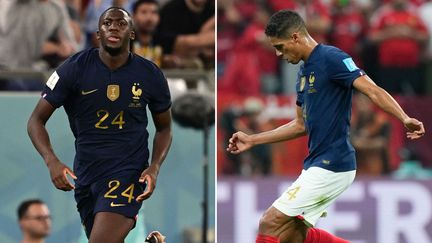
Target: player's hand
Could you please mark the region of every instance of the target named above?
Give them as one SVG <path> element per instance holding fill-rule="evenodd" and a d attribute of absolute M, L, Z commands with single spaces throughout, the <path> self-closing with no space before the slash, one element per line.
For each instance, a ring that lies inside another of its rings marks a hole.
<path fill-rule="evenodd" d="M 408 130 L 407 134 L 407 138 L 412 139 L 417 139 L 421 137 L 425 134 L 425 129 L 423 123 L 413 118 L 408 118 L 404 120 L 404 125 Z"/>
<path fill-rule="evenodd" d="M 143 193 L 139 195 L 136 199 L 136 201 L 141 202 L 149 198 L 152 194 L 155 188 L 158 173 L 158 169 L 156 166 L 150 165 L 148 168 L 143 171 L 139 179 L 140 184 L 141 183 L 146 183 L 146 187 Z"/>
<path fill-rule="evenodd" d="M 146 238 L 146 240 L 148 240 L 153 237 L 155 237 L 158 241 L 156 242 L 161 243 L 165 243 L 165 238 L 167 238 L 158 231 L 152 231 Z M 151 242 L 150 240 L 149 242 Z"/>
<path fill-rule="evenodd" d="M 68 173 L 73 179 L 77 179 L 77 178 L 71 169 L 57 159 L 52 159 L 51 161 L 47 161 L 48 168 L 50 173 L 51 179 L 56 188 L 65 191 L 69 191 L 75 189 L 75 186 L 68 180 L 67 175 Z"/>
<path fill-rule="evenodd" d="M 242 152 L 247 150 L 253 146 L 253 142 L 251 141 L 250 136 L 242 132 L 237 132 L 236 134 L 235 132 L 229 140 L 229 143 L 227 148 L 226 150 L 231 153 L 234 154 L 238 154 Z"/>

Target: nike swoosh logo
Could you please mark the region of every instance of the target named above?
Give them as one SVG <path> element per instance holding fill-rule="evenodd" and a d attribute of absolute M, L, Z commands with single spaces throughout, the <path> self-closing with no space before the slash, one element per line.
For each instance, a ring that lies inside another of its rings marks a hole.
<path fill-rule="evenodd" d="M 99 89 L 93 89 L 95 90 L 86 91 L 82 90 L 81 93 L 83 95 L 87 95 L 97 91 Z"/>
<path fill-rule="evenodd" d="M 127 204 L 116 204 L 113 202 L 111 202 L 110 206 L 113 207 L 127 206 L 125 205 Z"/>

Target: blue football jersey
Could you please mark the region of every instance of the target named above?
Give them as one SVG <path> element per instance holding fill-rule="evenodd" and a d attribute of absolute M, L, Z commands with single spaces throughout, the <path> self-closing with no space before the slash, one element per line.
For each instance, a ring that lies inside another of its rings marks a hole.
<path fill-rule="evenodd" d="M 302 66 L 299 72 L 296 85 L 297 93 L 297 105 L 302 108 L 305 124 L 309 137 L 308 143 L 309 153 L 304 162 L 304 169 L 315 166 L 336 172 L 350 171 L 356 169 L 355 151 L 349 139 L 353 86 L 353 81 L 365 73 L 356 66 L 351 57 L 339 49 L 335 47 L 319 44 L 313 50 L 308 59 Z"/>
<path fill-rule="evenodd" d="M 153 113 L 160 113 L 168 110 L 171 105 L 170 93 L 166 79 L 158 67 L 150 61 L 130 53 L 127 63 L 115 70 L 111 70 L 103 63 L 98 54 L 99 50 L 94 48 L 77 53 L 65 61 L 49 78 L 42 93 L 43 98 L 56 108 L 63 106 L 67 114 L 70 126 L 74 136 L 76 153 L 74 163 L 74 171 L 79 179 L 75 182 L 79 185 L 87 185 L 97 180 L 124 173 L 141 173 L 148 165 L 149 152 L 148 147 L 147 117 L 146 106 Z"/>

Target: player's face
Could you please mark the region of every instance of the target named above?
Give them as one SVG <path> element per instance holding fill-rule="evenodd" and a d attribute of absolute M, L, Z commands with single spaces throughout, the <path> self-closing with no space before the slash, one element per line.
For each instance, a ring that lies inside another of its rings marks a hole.
<path fill-rule="evenodd" d="M 51 221 L 50 214 L 49 210 L 47 206 L 43 204 L 32 204 L 28 209 L 26 214 L 23 219 L 20 220 L 20 224 L 23 231 L 32 236 L 36 238 L 44 238 L 50 234 L 51 230 Z"/>
<path fill-rule="evenodd" d="M 159 22 L 160 17 L 158 11 L 159 6 L 153 3 L 144 3 L 139 6 L 135 14 L 134 15 L 134 21 L 136 28 L 140 31 L 138 32 L 149 33 L 153 33 Z"/>
<path fill-rule="evenodd" d="M 284 38 L 270 37 L 269 39 L 273 47 L 275 48 L 276 54 L 278 57 L 290 63 L 295 64 L 299 63 L 301 59 L 300 46 L 297 40 L 296 36 L 288 38 Z"/>
<path fill-rule="evenodd" d="M 134 39 L 134 32 L 132 31 L 131 20 L 127 13 L 121 10 L 117 9 L 113 9 L 105 13 L 106 14 L 100 19 L 99 26 L 99 30 L 97 33 L 97 37 L 101 44 L 101 47 L 112 55 L 117 55 L 124 51 L 129 51 L 129 43 L 130 39 Z"/>

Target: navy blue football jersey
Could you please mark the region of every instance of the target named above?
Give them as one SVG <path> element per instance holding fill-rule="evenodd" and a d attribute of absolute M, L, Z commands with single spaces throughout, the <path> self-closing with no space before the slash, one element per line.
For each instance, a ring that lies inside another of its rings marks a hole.
<path fill-rule="evenodd" d="M 153 113 L 160 113 L 168 110 L 171 105 L 170 93 L 166 79 L 158 67 L 151 62 L 134 54 L 130 53 L 126 64 L 115 70 L 111 70 L 103 63 L 98 54 L 99 50 L 95 48 L 77 53 L 65 61 L 49 78 L 42 93 L 43 98 L 56 108 L 63 106 L 67 114 L 70 126 L 74 136 L 76 153 L 74 163 L 74 171 L 79 179 L 75 182 L 79 185 L 87 185 L 97 180 L 118 174 L 129 173 L 141 173 L 148 165 L 149 152 L 148 147 L 147 117 L 146 106 Z"/>
<path fill-rule="evenodd" d="M 349 140 L 353 85 L 353 81 L 365 73 L 356 66 L 351 57 L 339 49 L 335 47 L 320 44 L 315 47 L 307 60 L 302 66 L 299 72 L 296 86 L 297 92 L 297 105 L 302 108 L 305 124 L 309 137 L 308 143 L 309 153 L 304 162 L 304 169 L 315 166 L 336 172 L 350 171 L 356 169 L 355 151 Z"/>

